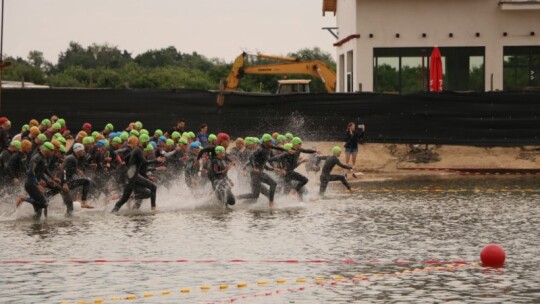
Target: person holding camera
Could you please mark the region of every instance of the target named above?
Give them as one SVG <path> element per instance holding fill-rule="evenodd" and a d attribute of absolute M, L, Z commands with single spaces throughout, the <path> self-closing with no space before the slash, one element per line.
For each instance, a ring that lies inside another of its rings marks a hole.
<path fill-rule="evenodd" d="M 356 125 L 354 122 L 350 122 L 347 127 L 346 134 L 345 144 L 344 146 L 345 148 L 346 164 L 349 165 L 352 158 L 352 166 L 354 169 L 356 162 L 358 151 L 358 145 L 362 140 L 365 130 L 365 125 L 361 124 L 356 129 Z"/>

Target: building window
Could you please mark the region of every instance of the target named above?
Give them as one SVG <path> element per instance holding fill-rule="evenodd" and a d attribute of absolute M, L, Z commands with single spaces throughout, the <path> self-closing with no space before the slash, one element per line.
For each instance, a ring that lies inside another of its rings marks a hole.
<path fill-rule="evenodd" d="M 346 60 L 347 68 L 346 74 L 347 76 L 347 84 L 346 82 L 347 88 L 347 92 L 353 92 L 354 90 L 354 85 L 353 81 L 354 77 L 353 68 L 354 68 L 353 61 L 354 56 L 353 55 L 353 51 L 348 51 L 347 54 L 347 62 Z"/>
<path fill-rule="evenodd" d="M 380 92 L 404 94 L 429 91 L 429 58 L 432 51 L 432 47 L 426 47 L 422 48 L 374 48 L 374 92 Z M 485 49 L 482 47 L 441 47 L 440 50 L 442 55 L 443 69 L 443 89 L 455 91 L 484 91 L 484 57 Z"/>
<path fill-rule="evenodd" d="M 540 87 L 540 46 L 521 46 L 519 47 L 504 47 L 504 60 L 503 89 L 508 91 L 517 90 L 521 90 L 529 88 L 536 88 Z"/>

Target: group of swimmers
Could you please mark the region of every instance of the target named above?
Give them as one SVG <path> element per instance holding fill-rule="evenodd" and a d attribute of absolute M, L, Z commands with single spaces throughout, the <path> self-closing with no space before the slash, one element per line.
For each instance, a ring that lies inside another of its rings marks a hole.
<path fill-rule="evenodd" d="M 269 199 L 269 207 L 274 207 L 274 197 L 277 190 L 282 189 L 286 194 L 293 193 L 302 201 L 308 178 L 295 170 L 300 164 L 306 163 L 306 171 L 321 172 L 319 194 L 324 195 L 329 181 L 339 180 L 350 192 L 351 188 L 344 175 L 332 175 L 332 169 L 337 165 L 350 171 L 352 167 L 340 163 L 341 147 L 333 147 L 331 155 L 322 156 L 319 151 L 302 148 L 302 139 L 291 134 L 264 134 L 259 138 L 253 137 L 237 138 L 232 146 L 230 137 L 227 133 L 208 134 L 208 125 L 202 124 L 197 134 L 186 130 L 185 121 L 181 119 L 174 128 L 165 132 L 159 129 L 150 134 L 139 121 L 130 123 L 125 130 L 116 132 L 112 123 L 106 124 L 103 129 L 95 130 L 90 123 L 85 123 L 78 133 L 72 135 L 64 119 L 54 116 L 40 122 L 34 119 L 23 126 L 17 135 L 10 137 L 11 122 L 5 117 L 0 117 L 0 187 L 10 191 L 23 184 L 27 195 L 18 197 L 16 207 L 25 202 L 33 204 L 35 220 L 47 215 L 48 198 L 60 194 L 66 207 L 66 216 L 72 216 L 75 190 L 81 188 L 81 208 L 94 208 L 88 201 L 91 187 L 94 195 L 101 194 L 110 195 L 115 191 L 121 194 L 112 211 L 117 213 L 123 205 L 131 199 L 134 203 L 132 208 L 138 209 L 144 199 L 150 199 L 151 209 L 156 210 L 157 185 L 169 186 L 176 177 L 181 176 L 192 191 L 206 187 L 213 190 L 223 204 L 234 205 L 237 199 L 246 200 L 257 200 L 261 193 Z M 227 173 L 235 166 L 249 182 L 252 192 L 235 196 L 230 188 L 234 185 Z M 311 154 L 309 160 L 300 158 L 301 153 Z"/>

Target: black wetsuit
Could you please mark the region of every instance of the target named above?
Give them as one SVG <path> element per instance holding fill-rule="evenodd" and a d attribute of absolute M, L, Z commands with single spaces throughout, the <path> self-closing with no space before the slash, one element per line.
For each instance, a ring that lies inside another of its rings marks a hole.
<path fill-rule="evenodd" d="M 8 163 L 10 159 L 14 153 L 8 149 L 3 150 L 3 152 L 0 148 L 0 182 L 3 186 L 8 177 L 8 173 L 7 171 Z"/>
<path fill-rule="evenodd" d="M 27 171 L 27 176 L 25 184 L 25 189 L 30 197 L 30 203 L 33 205 L 35 213 L 34 218 L 35 220 L 39 220 L 43 212 L 46 217 L 47 215 L 47 211 L 48 203 L 46 198 L 44 194 L 39 190 L 38 185 L 40 180 L 48 181 L 52 176 L 48 170 L 47 161 L 46 157 L 39 151 L 32 156 L 29 167 Z"/>
<path fill-rule="evenodd" d="M 235 198 L 231 190 L 231 182 L 227 175 L 226 168 L 227 170 L 227 164 L 223 159 L 215 158 L 211 160 L 211 167 L 212 175 L 214 179 L 213 184 L 217 196 L 220 201 L 229 205 L 235 205 Z"/>
<path fill-rule="evenodd" d="M 10 144 L 10 137 L 8 132 L 5 128 L 1 127 L 0 128 L 0 152 L 8 148 Z"/>
<path fill-rule="evenodd" d="M 319 164 L 321 160 L 325 160 L 325 163 L 322 169 L 320 180 L 320 189 L 319 194 L 321 195 L 325 193 L 329 181 L 335 181 L 339 180 L 344 184 L 346 188 L 350 190 L 351 188 L 344 175 L 332 175 L 331 172 L 336 165 L 337 165 L 345 169 L 352 169 L 352 167 L 341 163 L 337 157 L 332 155 L 333 156 L 319 156 L 317 164 Z"/>
<path fill-rule="evenodd" d="M 149 161 L 144 157 L 144 153 L 142 149 L 137 146 L 131 152 L 129 157 L 127 177 L 128 178 L 128 182 L 124 189 L 123 194 L 119 201 L 115 205 L 113 212 L 117 212 L 129 199 L 131 195 L 136 188 L 145 188 L 150 190 L 151 197 L 151 206 L 154 207 L 156 206 L 156 198 L 157 186 L 151 181 L 140 174 L 142 166 L 152 164 L 157 161 Z"/>
<path fill-rule="evenodd" d="M 194 189 L 196 185 L 196 180 L 198 176 L 197 175 L 199 170 L 199 166 L 196 155 L 193 155 L 191 152 L 188 158 L 185 162 L 185 181 L 187 185 L 190 189 Z"/>
<path fill-rule="evenodd" d="M 78 187 L 82 186 L 82 201 L 86 201 L 87 199 L 91 182 L 89 178 L 83 177 L 78 177 L 76 174 L 80 167 L 79 159 L 74 155 L 70 155 L 66 157 L 63 163 L 63 173 L 61 179 L 61 184 L 63 187 L 66 183 L 69 189 L 72 190 Z M 69 191 L 67 192 L 62 191 L 62 196 L 65 204 L 67 208 L 67 216 L 71 215 L 73 211 L 73 200 Z"/>
<path fill-rule="evenodd" d="M 271 155 L 271 149 L 285 151 L 283 148 L 272 146 L 270 148 L 266 148 L 262 144 L 258 149 L 251 154 L 249 164 L 253 169 L 257 168 L 259 172 L 251 171 L 251 186 L 252 192 L 248 194 L 244 194 L 237 197 L 240 199 L 257 199 L 261 193 L 269 198 L 270 201 L 273 202 L 276 188 L 277 184 L 269 175 L 264 172 L 264 169 L 272 170 L 273 168 L 268 166 L 267 163 Z M 269 189 L 266 189 L 262 184 L 264 183 L 269 185 Z"/>
<path fill-rule="evenodd" d="M 308 178 L 298 172 L 294 171 L 300 164 L 298 161 L 300 153 L 314 153 L 317 151 L 304 149 L 299 149 L 296 153 L 292 154 L 287 152 L 281 155 L 269 159 L 269 162 L 274 162 L 276 161 L 282 164 L 285 171 L 285 192 L 288 193 L 292 187 L 292 181 L 298 181 L 294 188 L 301 200 L 303 196 L 302 188 L 308 183 Z"/>
<path fill-rule="evenodd" d="M 25 154 L 21 152 L 16 152 L 14 153 L 13 153 L 5 168 L 7 173 L 8 178 L 12 181 L 15 179 L 21 179 L 24 177 L 26 165 L 25 167 Z M 8 183 L 11 184 L 13 183 Z"/>

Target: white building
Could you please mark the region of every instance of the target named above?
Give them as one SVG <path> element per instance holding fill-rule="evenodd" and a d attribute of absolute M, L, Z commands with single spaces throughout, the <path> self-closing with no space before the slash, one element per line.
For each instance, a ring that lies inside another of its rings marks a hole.
<path fill-rule="evenodd" d="M 429 59 L 433 46 L 439 46 L 443 57 L 444 90 L 467 91 L 516 90 L 528 87 L 540 87 L 540 0 L 501 1 L 497 0 L 323 0 L 323 14 L 330 12 L 336 16 L 338 37 L 336 44 L 338 63 L 338 79 L 337 90 L 341 92 L 364 91 L 407 93 L 425 91 L 429 82 Z"/>

